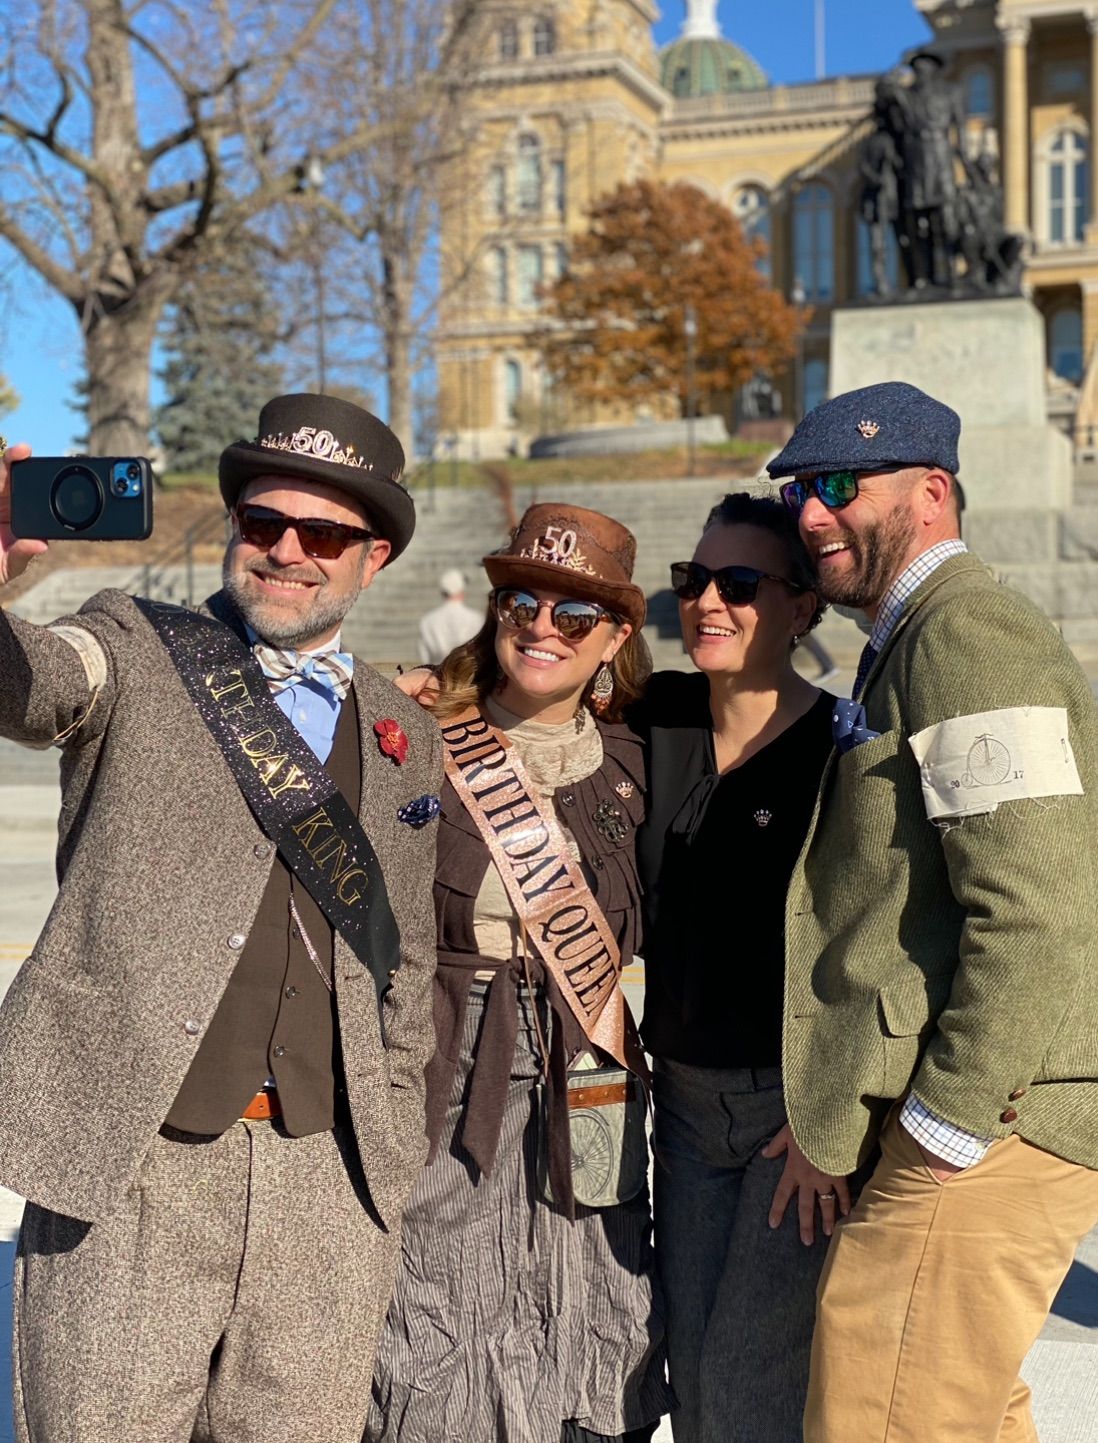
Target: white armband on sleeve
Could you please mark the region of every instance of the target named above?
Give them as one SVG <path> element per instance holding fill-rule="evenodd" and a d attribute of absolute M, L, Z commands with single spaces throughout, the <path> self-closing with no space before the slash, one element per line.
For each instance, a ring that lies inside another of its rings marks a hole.
<path fill-rule="evenodd" d="M 940 821 L 993 812 L 1002 803 L 1044 797 L 1084 794 L 1070 741 L 1066 709 L 1051 707 L 1017 707 L 947 719 L 908 738 L 920 770 L 922 788 L 928 819 Z"/>
<path fill-rule="evenodd" d="M 98 640 L 91 632 L 77 626 L 58 624 L 47 628 L 74 649 L 79 657 L 85 673 L 90 693 L 89 703 L 84 712 L 68 727 L 54 738 L 48 745 L 60 745 L 76 732 L 90 714 L 108 677 L 108 665 L 106 656 Z"/>

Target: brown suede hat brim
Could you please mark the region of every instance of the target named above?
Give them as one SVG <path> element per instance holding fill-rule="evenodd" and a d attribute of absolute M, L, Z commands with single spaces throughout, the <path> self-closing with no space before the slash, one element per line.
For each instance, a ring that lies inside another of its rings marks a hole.
<path fill-rule="evenodd" d="M 592 601 L 631 624 L 635 633 L 639 633 L 646 618 L 646 601 L 643 591 L 631 582 L 614 582 L 551 562 L 510 555 L 491 554 L 483 558 L 484 567 L 493 587 L 528 585 L 579 600 Z"/>

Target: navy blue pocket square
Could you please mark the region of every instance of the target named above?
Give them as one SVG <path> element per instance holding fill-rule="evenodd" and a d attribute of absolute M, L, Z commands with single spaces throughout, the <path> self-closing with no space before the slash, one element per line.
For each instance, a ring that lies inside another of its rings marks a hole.
<path fill-rule="evenodd" d="M 440 800 L 438 796 L 426 794 L 401 807 L 398 812 L 398 819 L 416 829 L 424 827 L 438 816 L 441 810 Z"/>
<path fill-rule="evenodd" d="M 844 754 L 863 744 L 882 735 L 868 727 L 864 705 L 849 699 L 841 698 L 835 701 L 832 718 L 833 740 L 840 752 Z"/>

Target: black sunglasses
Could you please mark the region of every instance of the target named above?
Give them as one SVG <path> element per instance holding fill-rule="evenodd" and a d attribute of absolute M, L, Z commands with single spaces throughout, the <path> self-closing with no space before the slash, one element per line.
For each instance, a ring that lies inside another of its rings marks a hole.
<path fill-rule="evenodd" d="M 800 516 L 810 496 L 814 494 L 828 510 L 840 509 L 856 499 L 859 493 L 858 475 L 851 469 L 833 472 L 821 474 L 809 479 L 796 479 L 780 486 L 780 494 L 787 509 L 794 516 Z"/>
<path fill-rule="evenodd" d="M 351 543 L 376 539 L 375 534 L 368 530 L 319 518 L 298 518 L 267 508 L 249 505 L 241 505 L 234 508 L 242 540 L 268 551 L 275 546 L 289 527 L 295 530 L 303 552 L 312 559 L 337 559 Z"/>
<path fill-rule="evenodd" d="M 713 570 L 696 561 L 674 563 L 671 567 L 671 588 L 681 600 L 694 600 L 701 597 L 711 582 L 715 582 L 720 597 L 726 604 L 743 605 L 755 601 L 760 582 L 765 579 L 781 583 L 796 593 L 803 592 L 806 588 L 783 577 L 761 571 L 751 567 L 734 565 Z"/>
<path fill-rule="evenodd" d="M 497 618 L 507 627 L 518 631 L 533 624 L 541 609 L 549 608 L 553 626 L 562 638 L 571 641 L 580 641 L 590 634 L 600 622 L 612 619 L 611 614 L 595 603 L 568 599 L 553 602 L 539 599 L 529 593 L 511 588 L 497 588 L 491 595 L 492 607 Z"/>

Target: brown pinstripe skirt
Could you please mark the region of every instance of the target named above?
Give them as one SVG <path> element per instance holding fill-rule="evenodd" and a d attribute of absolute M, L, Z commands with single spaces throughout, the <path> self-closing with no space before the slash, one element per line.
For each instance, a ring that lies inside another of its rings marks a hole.
<path fill-rule="evenodd" d="M 537 1182 L 538 1049 L 530 996 L 521 989 L 518 1038 L 498 1152 L 491 1175 L 482 1177 L 457 1140 L 473 1055 L 483 1018 L 486 984 L 475 983 L 470 993 L 463 1040 L 441 1147 L 414 1192 L 403 1222 L 402 1263 L 378 1354 L 366 1443 L 559 1443 L 562 1423 L 575 1419 L 586 1431 L 613 1437 L 652 1422 L 672 1407 L 665 1377 L 662 1315 L 655 1293 L 648 1192 L 612 1209 L 583 1209 L 571 1223 L 540 1198 Z"/>

